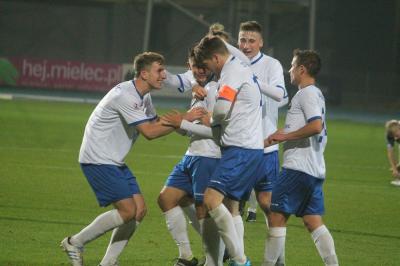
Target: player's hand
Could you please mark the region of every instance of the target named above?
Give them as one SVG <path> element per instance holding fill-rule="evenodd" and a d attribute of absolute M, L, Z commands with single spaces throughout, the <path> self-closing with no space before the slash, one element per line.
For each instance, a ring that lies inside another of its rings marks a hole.
<path fill-rule="evenodd" d="M 277 143 L 282 142 L 287 140 L 287 134 L 283 132 L 283 130 L 279 129 L 281 130 L 278 130 L 267 138 L 266 142 L 268 143 L 266 144 Z M 264 144 L 265 146 L 265 142 L 264 140 Z"/>
<path fill-rule="evenodd" d="M 266 138 L 265 140 L 264 138 L 264 148 L 274 145 L 280 143 L 277 141 L 273 141 L 268 139 L 270 138 Z"/>
<path fill-rule="evenodd" d="M 175 128 L 179 128 L 181 124 L 183 118 L 183 114 L 182 114 L 175 110 L 171 110 L 173 111 L 167 113 L 161 117 L 161 119 L 162 125 L 167 126 L 173 127 Z"/>
<path fill-rule="evenodd" d="M 202 87 L 200 85 L 196 85 L 192 87 L 192 97 L 197 99 L 200 100 L 204 100 L 204 99 L 207 95 L 207 91 Z"/>
<path fill-rule="evenodd" d="M 188 120 L 186 121 L 193 122 L 195 120 L 201 119 L 203 116 L 207 114 L 207 111 L 202 107 L 195 107 L 190 110 L 185 114 L 183 115 L 183 119 Z"/>
<path fill-rule="evenodd" d="M 210 118 L 211 118 L 211 114 L 209 113 L 208 113 L 202 117 L 200 121 L 201 121 L 202 124 L 206 126 L 211 127 Z"/>

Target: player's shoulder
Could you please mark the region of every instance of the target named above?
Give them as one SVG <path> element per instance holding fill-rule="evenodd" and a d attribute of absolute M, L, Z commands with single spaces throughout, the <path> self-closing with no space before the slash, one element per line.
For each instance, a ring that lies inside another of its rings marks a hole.
<path fill-rule="evenodd" d="M 142 97 L 138 92 L 136 88 L 133 80 L 128 80 L 130 81 L 125 81 L 118 84 L 112 89 L 113 91 L 114 97 L 116 101 L 122 101 L 120 102 L 131 101 L 138 102 L 143 100 L 144 96 Z"/>
<path fill-rule="evenodd" d="M 282 66 L 279 60 L 271 56 L 264 54 L 260 61 L 267 66 L 268 66 L 272 68 L 278 68 L 282 69 Z"/>
<path fill-rule="evenodd" d="M 210 81 L 206 84 L 204 88 L 208 91 L 217 89 L 219 85 L 218 82 L 217 82 L 213 80 Z"/>
<path fill-rule="evenodd" d="M 310 85 L 300 90 L 299 91 L 299 97 L 303 99 L 318 98 L 323 101 L 326 101 L 322 92 L 317 86 L 313 85 Z"/>
<path fill-rule="evenodd" d="M 228 60 L 227 69 L 232 70 L 230 71 L 234 70 L 233 71 L 250 69 L 248 65 L 242 61 L 237 57 L 233 56 L 231 56 Z"/>

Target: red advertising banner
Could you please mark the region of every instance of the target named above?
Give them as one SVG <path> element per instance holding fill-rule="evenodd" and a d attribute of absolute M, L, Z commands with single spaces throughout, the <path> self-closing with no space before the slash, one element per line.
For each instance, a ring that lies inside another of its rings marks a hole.
<path fill-rule="evenodd" d="M 123 68 L 122 64 L 101 64 L 89 63 L 78 61 L 53 60 L 25 58 L 2 58 L 10 63 L 14 68 L 14 80 L 13 84 L 17 86 L 24 86 L 46 88 L 59 88 L 73 90 L 96 91 L 107 91 L 123 80 Z M 5 79 L 0 77 L 0 83 L 7 83 Z M 3 61 L 0 67 L 4 67 Z"/>

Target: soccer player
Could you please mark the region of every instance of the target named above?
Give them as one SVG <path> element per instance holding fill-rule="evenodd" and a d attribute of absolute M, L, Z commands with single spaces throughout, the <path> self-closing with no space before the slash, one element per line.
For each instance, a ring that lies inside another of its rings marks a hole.
<path fill-rule="evenodd" d="M 217 164 L 221 155 L 219 147 L 212 138 L 211 129 L 208 128 L 210 137 L 204 137 L 196 135 L 191 135 L 190 143 L 185 155 L 179 163 L 174 168 L 167 180 L 165 185 L 160 193 L 158 200 L 159 207 L 163 211 L 167 226 L 179 249 L 179 257 L 176 266 L 197 265 L 198 261 L 192 254 L 183 211 L 188 215 L 196 230 L 200 233 L 200 225 L 195 213 L 191 212 L 192 204 L 187 205 L 182 208 L 182 200 L 188 197 L 194 198 L 200 223 L 204 223 L 204 218 L 200 209 L 203 202 L 203 195 L 209 179 Z M 202 101 L 195 99 L 192 100 L 191 107 L 201 107 L 209 111 L 213 110 L 217 88 L 217 83 L 213 80 L 214 74 L 200 65 L 197 65 L 194 61 L 194 51 L 192 47 L 189 52 L 188 61 L 189 68 L 198 84 L 206 89 L 207 95 Z M 184 128 L 189 122 L 182 119 L 182 115 L 177 113 L 170 113 L 165 116 L 164 121 L 177 128 Z M 206 256 L 207 265 L 218 265 L 215 256 Z"/>
<path fill-rule="evenodd" d="M 211 178 L 204 195 L 204 202 L 211 217 L 214 221 L 232 259 L 229 265 L 251 265 L 244 253 L 243 236 L 243 223 L 235 223 L 235 219 L 242 221 L 238 210 L 239 200 L 247 198 L 259 174 L 263 151 L 262 138 L 261 111 L 261 95 L 254 81 L 251 69 L 229 53 L 225 44 L 220 38 L 207 36 L 203 38 L 195 50 L 196 61 L 204 63 L 208 69 L 217 75 L 219 87 L 218 94 L 210 122 L 213 132 L 220 133 L 221 160 Z M 225 198 L 227 207 L 222 202 Z"/>
<path fill-rule="evenodd" d="M 325 177 L 325 165 L 323 153 L 327 142 L 327 136 L 325 116 L 326 110 L 324 97 L 320 90 L 315 86 L 315 79 L 321 67 L 320 57 L 315 51 L 305 50 L 295 50 L 290 70 L 291 83 L 297 86 L 299 90 L 292 99 L 286 118 L 284 129 L 276 132 L 265 140 L 265 145 L 278 142 L 283 142 L 283 161 L 282 170 L 273 188 L 272 194 L 270 228 L 267 243 L 267 247 L 263 265 L 267 266 L 275 264 L 285 245 L 286 229 L 287 220 L 291 214 L 302 217 L 304 224 L 308 230 L 325 265 L 338 265 L 338 260 L 335 250 L 333 238 L 321 219 L 324 212 L 324 201 L 322 187 Z"/>
<path fill-rule="evenodd" d="M 61 242 L 61 246 L 66 252 L 73 266 L 84 265 L 82 256 L 84 245 L 111 230 L 113 231 L 109 245 L 100 265 L 117 265 L 117 259 L 145 215 L 146 209 L 144 199 L 140 191 L 136 178 L 126 165 L 124 160 L 140 133 L 149 140 L 168 134 L 174 130 L 169 127 L 163 126 L 157 116 L 151 100 L 150 91 L 160 89 L 162 82 L 165 78 L 164 59 L 162 55 L 150 51 L 136 56 L 134 61 L 135 79 L 123 82 L 112 88 L 96 107 L 87 122 L 79 156 L 81 168 L 95 194 L 100 206 L 104 207 L 112 204 L 114 209 L 103 213 L 97 217 L 86 227 L 76 234 L 66 238 Z M 202 114 L 198 109 L 187 115 L 186 119 L 190 120 L 199 118 Z"/>
<path fill-rule="evenodd" d="M 396 159 L 395 158 L 394 147 L 396 142 L 399 142 L 400 138 L 400 121 L 396 120 L 391 120 L 386 122 L 385 127 L 386 134 L 387 148 L 387 156 L 391 167 L 392 175 L 394 179 L 390 183 L 395 186 L 400 186 L 400 175 L 399 171 L 400 167 Z"/>
<path fill-rule="evenodd" d="M 263 111 L 262 115 L 263 129 L 263 133 L 264 139 L 277 130 L 278 108 L 286 104 L 288 99 L 284 81 L 283 70 L 281 65 L 278 60 L 263 53 L 259 50 L 263 47 L 262 27 L 257 21 L 248 21 L 240 24 L 238 39 L 238 45 L 240 50 L 249 58 L 251 67 L 259 83 L 264 83 L 266 88 L 263 92 Z M 279 172 L 278 145 L 274 145 L 264 149 L 264 161 L 265 173 L 255 188 L 256 193 L 256 197 L 250 197 L 247 221 L 255 221 L 256 217 L 256 204 L 253 200 L 257 199 L 268 218 L 270 212 L 270 208 L 272 185 Z M 273 98 L 265 91 L 269 89 L 275 92 L 277 96 Z M 264 87 L 260 86 L 260 89 Z"/>

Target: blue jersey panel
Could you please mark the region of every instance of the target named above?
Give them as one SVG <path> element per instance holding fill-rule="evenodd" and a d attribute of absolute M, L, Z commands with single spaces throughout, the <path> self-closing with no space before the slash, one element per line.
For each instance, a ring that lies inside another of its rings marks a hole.
<path fill-rule="evenodd" d="M 227 197 L 238 201 L 243 199 L 247 200 L 257 179 L 262 173 L 262 165 L 263 149 L 247 149 L 238 147 L 230 146 L 221 149 L 222 155 L 220 162 L 212 176 L 208 186 L 219 191 Z"/>
<path fill-rule="evenodd" d="M 324 179 L 320 179 L 300 171 L 283 168 L 273 188 L 271 204 L 271 211 L 289 214 L 294 214 L 299 217 L 307 215 L 324 215 L 324 202 L 322 186 Z"/>
<path fill-rule="evenodd" d="M 120 200 L 132 197 L 135 194 L 141 194 L 140 189 L 136 181 L 136 177 L 131 172 L 127 166 L 103 165 L 85 164 L 81 164 L 81 168 L 97 198 L 99 205 L 103 207 Z"/>

